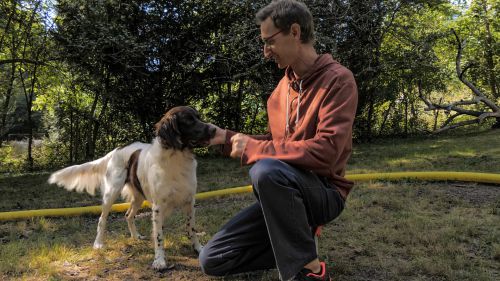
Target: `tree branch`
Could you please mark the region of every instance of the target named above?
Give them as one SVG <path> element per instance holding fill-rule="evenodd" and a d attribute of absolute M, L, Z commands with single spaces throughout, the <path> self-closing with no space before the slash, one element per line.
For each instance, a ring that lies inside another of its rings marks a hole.
<path fill-rule="evenodd" d="M 8 59 L 0 60 L 0 66 L 5 64 L 16 63 L 36 64 L 39 65 L 46 65 L 46 62 L 29 59 L 20 58 L 17 58 L 13 59 Z"/>
<path fill-rule="evenodd" d="M 457 74 L 461 82 L 462 82 L 468 87 L 469 87 L 476 96 L 483 98 L 482 102 L 484 103 L 494 111 L 499 111 L 500 109 L 495 103 L 488 99 L 487 99 L 485 95 L 480 91 L 471 83 L 466 79 L 464 77 L 465 71 L 472 66 L 469 63 L 463 71 L 461 68 L 461 60 L 463 48 L 463 44 L 458 36 L 458 35 L 454 29 L 452 29 L 452 33 L 453 33 L 456 39 L 457 43 L 456 69 Z"/>
<path fill-rule="evenodd" d="M 468 120 L 460 122 L 446 126 L 444 126 L 434 132 L 436 134 L 444 131 L 447 130 L 468 125 L 475 124 L 480 122 L 478 118 L 476 118 L 474 119 Z"/>
<path fill-rule="evenodd" d="M 465 43 L 465 41 L 462 42 L 454 29 L 451 30 L 454 35 L 457 43 L 456 68 L 456 72 L 459 80 L 469 88 L 473 92 L 474 96 L 471 100 L 461 100 L 449 103 L 448 104 L 434 103 L 424 96 L 422 92 L 421 81 L 418 81 L 419 97 L 427 105 L 426 111 L 440 111 L 440 110 L 448 112 L 452 111 L 455 113 L 448 117 L 448 118 L 439 129 L 435 130 L 434 133 L 438 133 L 459 127 L 483 122 L 487 118 L 500 118 L 500 107 L 498 106 L 464 77 L 465 72 L 474 65 L 471 63 L 466 64 L 462 70 L 461 63 L 462 54 Z M 486 111 L 470 110 L 463 107 L 465 106 L 478 105 L 482 104 L 491 109 L 491 111 Z M 466 115 L 477 117 L 476 118 L 455 123 L 453 123 L 457 117 L 461 116 Z"/>

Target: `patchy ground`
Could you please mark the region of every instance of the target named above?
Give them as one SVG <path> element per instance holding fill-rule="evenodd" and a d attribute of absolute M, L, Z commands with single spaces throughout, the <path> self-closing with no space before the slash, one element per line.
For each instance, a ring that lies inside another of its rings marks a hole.
<path fill-rule="evenodd" d="M 426 182 L 414 180 L 357 182 L 341 216 L 324 227 L 319 246 L 319 255 L 333 271 L 333 280 L 408 281 L 495 281 L 500 279 L 500 186 L 458 182 Z M 271 281 L 279 279 L 275 270 L 222 278 L 211 278 L 200 273 L 196 256 L 185 233 L 183 216 L 176 214 L 167 221 L 165 228 L 165 246 L 169 261 L 176 265 L 173 270 L 160 273 L 152 270 L 153 246 L 150 240 L 137 241 L 130 239 L 122 212 L 110 216 L 106 249 L 98 251 L 92 249 L 98 218 L 94 215 L 65 218 L 41 218 L 4 222 L 0 222 L 0 280 L 233 280 Z M 356 145 L 348 169 L 350 174 L 381 172 L 424 171 L 470 171 L 500 173 L 500 130 L 461 135 L 408 139 L 390 139 Z M 46 183 L 49 173 L 16 175 L 0 175 L 0 212 L 21 210 L 99 205 L 100 198 L 66 191 Z M 199 159 L 198 172 L 198 191 L 203 191 L 248 185 L 248 167 L 240 167 L 239 161 L 209 157 Z M 251 194 L 198 201 L 197 206 L 197 230 L 205 234 L 199 238 L 203 244 L 231 217 L 254 200 Z M 151 232 L 150 213 L 145 209 L 137 222 L 139 231 L 146 236 Z"/>
<path fill-rule="evenodd" d="M 359 184 L 350 197 L 345 211 L 339 218 L 326 226 L 320 239 L 320 258 L 327 261 L 336 280 L 500 280 L 500 235 L 498 227 L 500 223 L 500 186 L 469 183 L 457 183 L 401 181 L 397 182 L 375 182 Z M 92 247 L 98 216 L 87 216 L 71 218 L 36 219 L 27 221 L 7 222 L 0 224 L 0 280 L 202 280 L 259 280 L 264 281 L 279 280 L 276 270 L 220 278 L 208 277 L 201 273 L 196 256 L 184 234 L 183 216 L 178 213 L 168 220 L 165 230 L 165 245 L 169 261 L 175 265 L 175 269 L 164 272 L 157 272 L 152 269 L 153 248 L 150 240 L 131 240 L 122 213 L 110 216 L 107 249 L 95 251 Z M 219 227 L 239 210 L 253 202 L 252 194 L 248 194 L 201 201 L 197 203 L 198 230 L 207 233 L 199 237 L 204 244 Z M 150 232 L 150 212 L 145 209 L 138 218 L 138 230 L 145 234 Z"/>

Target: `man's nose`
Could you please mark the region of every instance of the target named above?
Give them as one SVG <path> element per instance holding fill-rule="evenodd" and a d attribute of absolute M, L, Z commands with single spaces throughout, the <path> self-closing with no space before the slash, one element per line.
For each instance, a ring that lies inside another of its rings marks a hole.
<path fill-rule="evenodd" d="M 263 47 L 264 56 L 266 59 L 270 58 L 271 54 L 272 56 L 271 48 L 266 44 L 264 44 Z"/>

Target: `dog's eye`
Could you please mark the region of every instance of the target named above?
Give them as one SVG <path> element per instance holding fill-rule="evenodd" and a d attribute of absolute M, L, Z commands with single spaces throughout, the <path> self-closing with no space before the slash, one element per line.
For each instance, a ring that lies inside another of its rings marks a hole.
<path fill-rule="evenodd" d="M 195 121 L 195 117 L 191 115 L 188 115 L 184 118 L 183 119 L 185 122 L 191 124 L 189 123 L 194 123 Z"/>

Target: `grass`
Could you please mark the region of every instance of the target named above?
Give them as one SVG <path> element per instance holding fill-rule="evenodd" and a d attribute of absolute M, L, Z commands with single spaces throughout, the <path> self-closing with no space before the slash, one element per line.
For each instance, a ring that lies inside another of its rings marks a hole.
<path fill-rule="evenodd" d="M 500 280 L 500 186 L 453 182 L 427 182 L 403 180 L 393 182 L 377 181 L 358 183 L 350 196 L 345 210 L 339 218 L 325 226 L 319 245 L 320 258 L 326 260 L 337 280 Z M 131 241 L 122 213 L 111 214 L 106 249 L 99 251 L 92 250 L 98 216 L 85 216 L 66 218 L 41 218 L 4 222 L 0 222 L 0 280 L 259 280 L 277 280 L 277 273 L 273 271 L 218 278 L 206 277 L 200 272 L 196 255 L 191 249 L 184 230 L 182 215 L 176 214 L 167 220 L 165 245 L 170 262 L 176 263 L 176 269 L 161 274 L 151 269 L 153 251 L 151 241 Z M 448 170 L 500 173 L 500 130 L 484 132 L 413 139 L 389 139 L 355 146 L 348 170 L 349 174 L 374 172 Z M 0 211 L 83 206 L 99 204 L 99 199 L 85 194 L 72 193 L 47 184 L 48 173 L 34 174 L 0 178 Z M 204 244 L 231 216 L 254 201 L 250 194 L 204 200 L 197 203 L 197 230 L 205 234 L 199 237 Z M 240 167 L 238 161 L 219 158 L 199 158 L 199 192 L 248 184 L 248 167 Z M 143 210 L 138 219 L 138 230 L 144 234 L 150 233 L 150 210 Z"/>

